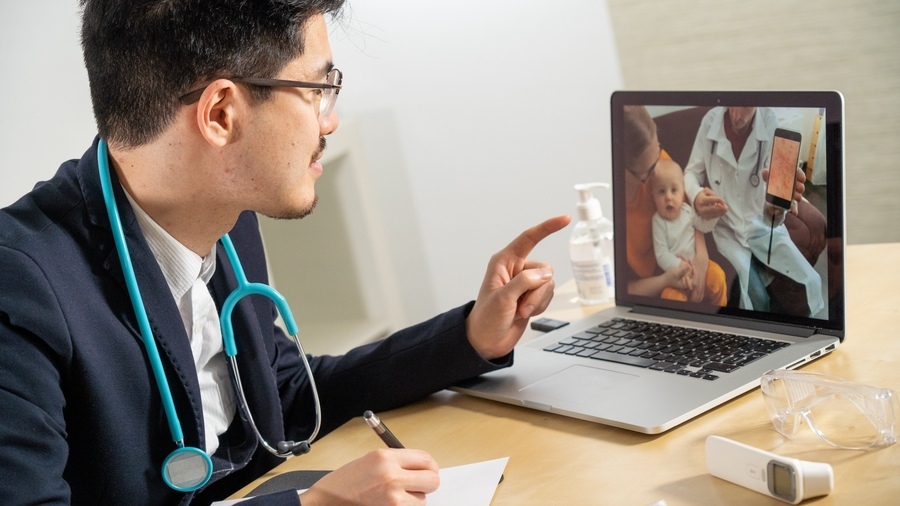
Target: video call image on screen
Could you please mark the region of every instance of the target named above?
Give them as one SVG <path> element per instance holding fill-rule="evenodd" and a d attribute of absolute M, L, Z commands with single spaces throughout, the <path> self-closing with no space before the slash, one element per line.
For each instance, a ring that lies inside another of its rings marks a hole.
<path fill-rule="evenodd" d="M 633 282 L 660 275 L 667 285 L 657 297 L 668 307 L 718 313 L 722 307 L 803 318 L 828 320 L 828 266 L 825 234 L 827 211 L 826 201 L 825 108 L 742 107 L 625 106 L 626 123 L 630 114 L 648 114 L 655 126 L 661 155 L 643 183 L 637 183 L 641 175 L 627 179 L 626 215 L 628 294 L 643 296 Z M 806 177 L 805 191 L 799 205 L 791 198 L 798 170 Z M 703 262 L 694 263 L 699 240 L 705 244 L 709 260 L 705 276 L 701 272 Z M 630 140 L 626 134 L 623 139 L 628 152 Z"/>

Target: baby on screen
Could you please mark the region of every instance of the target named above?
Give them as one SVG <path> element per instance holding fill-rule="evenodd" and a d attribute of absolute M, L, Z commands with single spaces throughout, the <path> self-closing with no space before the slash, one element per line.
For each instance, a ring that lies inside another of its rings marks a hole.
<path fill-rule="evenodd" d="M 682 279 L 662 291 L 661 297 L 665 299 L 706 303 L 718 306 L 725 306 L 727 301 L 727 285 L 724 272 L 719 265 L 710 260 L 704 279 L 698 279 L 701 275 L 694 263 L 697 242 L 705 241 L 704 233 L 711 232 L 718 219 L 704 220 L 696 215 L 692 207 L 685 202 L 684 175 L 680 166 L 674 161 L 667 159 L 660 159 L 649 182 L 657 213 L 653 216 L 652 223 L 654 250 L 658 265 L 665 271 L 681 266 L 688 266 L 687 272 Z"/>

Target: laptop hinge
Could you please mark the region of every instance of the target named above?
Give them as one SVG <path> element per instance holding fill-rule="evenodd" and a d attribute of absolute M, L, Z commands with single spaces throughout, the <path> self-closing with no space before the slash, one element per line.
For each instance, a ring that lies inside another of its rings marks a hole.
<path fill-rule="evenodd" d="M 632 311 L 638 313 L 664 317 L 695 321 L 703 323 L 722 325 L 774 333 L 783 334 L 799 337 L 809 337 L 816 334 L 816 329 L 811 327 L 779 323 L 758 321 L 731 316 L 724 316 L 712 314 L 706 314 L 690 313 L 662 308 L 634 305 Z"/>

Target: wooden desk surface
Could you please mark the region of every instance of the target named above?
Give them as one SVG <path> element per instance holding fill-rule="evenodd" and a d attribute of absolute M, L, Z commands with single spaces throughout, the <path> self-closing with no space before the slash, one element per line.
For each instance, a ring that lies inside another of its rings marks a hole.
<path fill-rule="evenodd" d="M 708 475 L 705 463 L 705 437 L 720 435 L 786 456 L 832 464 L 836 489 L 828 496 L 808 502 L 819 504 L 897 504 L 900 500 L 900 444 L 876 450 L 858 451 L 835 449 L 811 437 L 802 441 L 785 440 L 772 428 L 758 388 L 663 434 L 651 436 L 515 406 L 474 398 L 445 390 L 411 406 L 379 414 L 405 446 L 426 449 L 445 467 L 510 456 L 504 480 L 499 486 L 492 505 L 571 504 L 615 504 L 643 506 L 662 499 L 670 506 L 685 504 L 785 504 Z M 836 374 L 847 379 L 900 390 L 900 370 L 893 355 L 900 304 L 892 282 L 900 259 L 900 244 L 851 245 L 847 251 L 848 332 L 844 344 L 836 351 L 802 369 Z M 334 469 L 383 445 L 361 419 L 354 419 L 314 444 L 311 454 L 291 459 L 237 494 L 247 493 L 260 482 L 280 472 L 297 469 Z M 572 302 L 574 291 L 569 283 L 560 288 L 548 315 L 571 320 L 587 312 Z"/>

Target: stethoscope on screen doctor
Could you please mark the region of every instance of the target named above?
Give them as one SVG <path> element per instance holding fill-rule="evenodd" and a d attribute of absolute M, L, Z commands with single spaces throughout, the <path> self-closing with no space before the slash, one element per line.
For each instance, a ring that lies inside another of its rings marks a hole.
<path fill-rule="evenodd" d="M 298 336 L 298 329 L 285 298 L 272 287 L 264 284 L 248 282 L 230 237 L 226 233 L 220 240 L 233 269 L 239 286 L 226 298 L 221 310 L 220 321 L 225 351 L 234 377 L 234 387 L 238 394 L 238 403 L 242 416 L 249 422 L 259 442 L 272 454 L 283 458 L 308 452 L 319 431 L 322 419 L 320 403 L 313 374 Z M 292 441 L 280 441 L 274 448 L 267 443 L 257 428 L 248 407 L 238 370 L 236 358 L 237 353 L 231 319 L 233 310 L 240 299 L 249 295 L 262 295 L 272 300 L 277 308 L 298 349 L 311 385 L 315 407 L 316 421 L 313 432 L 307 440 L 296 443 Z M 162 468 L 163 479 L 168 486 L 177 491 L 184 492 L 194 491 L 205 485 L 212 475 L 213 465 L 210 457 L 202 449 L 185 445 L 181 426 L 159 353 L 150 326 L 128 250 L 111 182 L 107 142 L 101 138 L 97 151 L 99 171 L 103 196 L 122 270 L 150 363 L 162 400 L 172 438 L 178 447 L 164 461 Z"/>
<path fill-rule="evenodd" d="M 758 187 L 760 183 L 759 171 L 761 166 L 763 166 L 763 142 L 758 140 L 758 150 L 757 161 L 753 171 L 750 176 L 749 181 L 754 188 Z M 710 155 L 714 155 L 716 152 L 718 143 L 716 140 L 712 140 Z M 720 184 L 719 180 L 714 183 Z M 765 164 L 768 165 L 768 160 Z"/>

